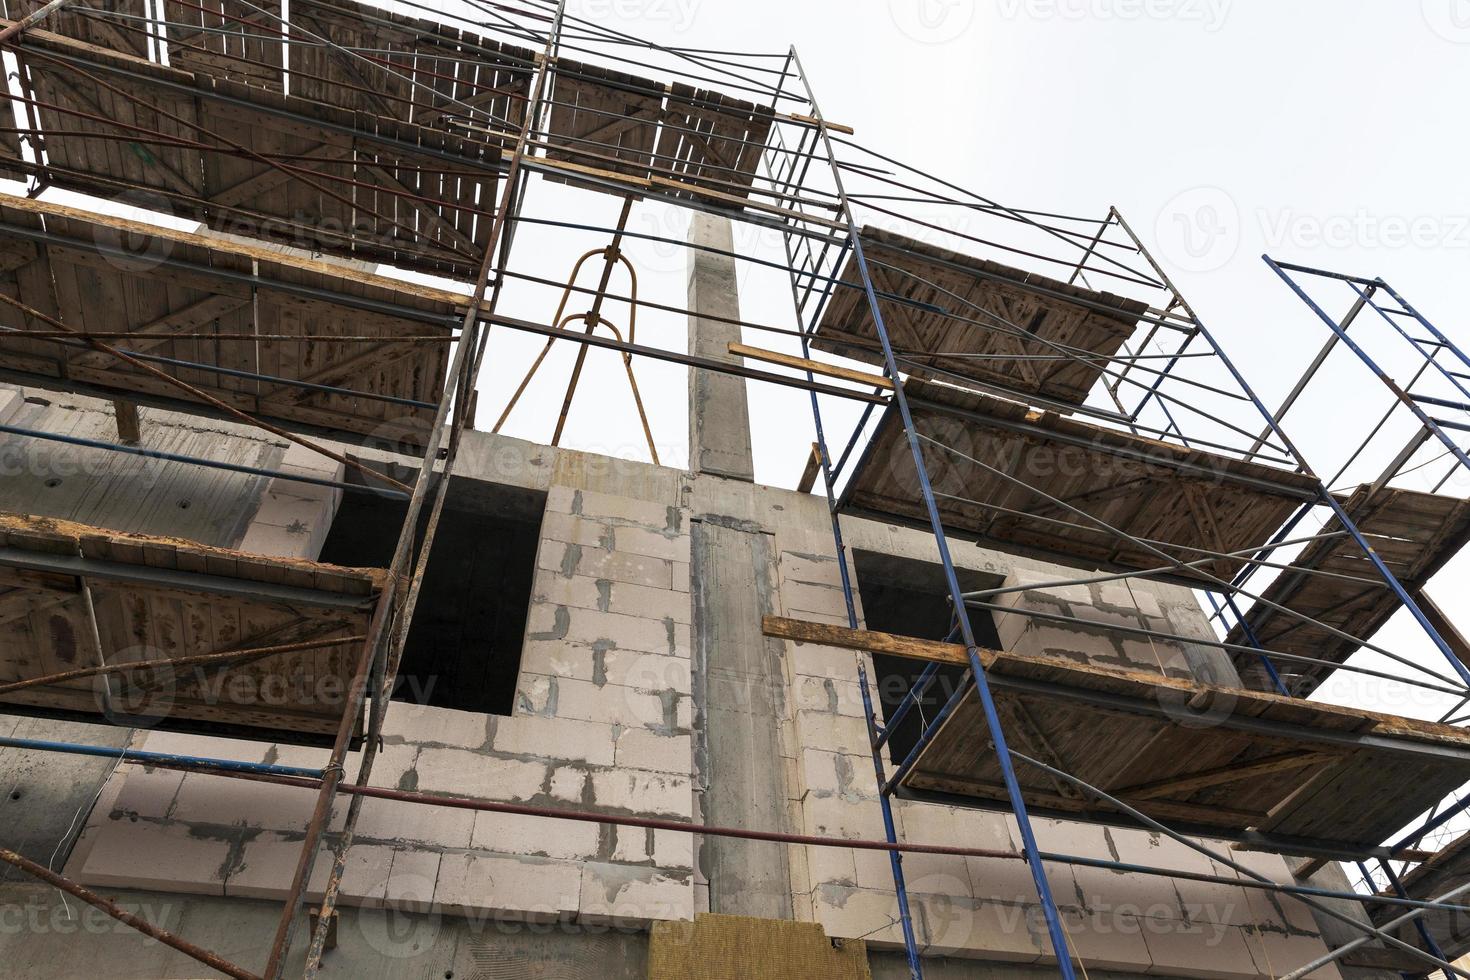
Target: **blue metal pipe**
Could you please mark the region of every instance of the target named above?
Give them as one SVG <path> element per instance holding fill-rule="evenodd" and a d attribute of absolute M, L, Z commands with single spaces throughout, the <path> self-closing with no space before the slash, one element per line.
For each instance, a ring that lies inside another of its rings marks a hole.
<path fill-rule="evenodd" d="M 1418 605 L 1362 534 L 1333 494 L 1324 487 L 1321 492 L 1322 500 L 1332 509 L 1343 528 L 1349 532 L 1385 581 L 1430 637 L 1460 677 L 1470 685 L 1470 671 L 1425 615 Z M 1442 442 L 1466 468 L 1470 470 L 1470 459 L 1427 414 L 1423 412 L 1347 333 L 1334 321 L 1278 263 L 1267 254 L 1263 259 L 1293 291 L 1389 388 Z M 1268 423 L 1298 459 L 1302 459 L 1263 404 L 1247 386 L 1244 380 L 1207 331 L 1202 332 L 1217 351 L 1228 370 L 1237 377 Z"/>
<path fill-rule="evenodd" d="M 1454 817 L 1470 808 L 1470 794 L 1463 799 L 1429 820 L 1419 828 L 1389 847 L 1391 853 L 1405 849 L 1415 845 L 1427 834 L 1442 826 Z"/>
<path fill-rule="evenodd" d="M 1424 916 L 1419 916 L 1414 921 L 1416 929 L 1429 951 L 1437 958 L 1448 961 L 1449 959 L 1433 938 L 1424 922 Z M 1379 858 L 1379 863 L 1398 897 L 1405 898 L 1410 897 L 1388 861 Z"/>
<path fill-rule="evenodd" d="M 808 389 L 834 544 L 849 627 L 855 629 L 859 625 L 840 521 L 834 500 L 832 470 L 819 401 L 816 391 Z M 901 853 L 895 850 L 888 853 L 911 980 L 923 980 L 923 970 L 908 897 Z M 877 787 L 881 788 L 885 782 L 885 769 L 881 749 L 877 746 L 878 725 L 864 664 L 858 660 L 859 682 Z M 798 287 L 790 238 L 783 234 L 783 245 L 788 262 L 794 307 L 801 333 L 801 347 L 804 357 L 810 357 L 809 333 L 802 317 L 803 304 Z M 898 844 L 898 836 L 890 799 L 880 791 L 879 801 L 886 842 Z M 805 84 L 804 71 L 792 46 L 789 50 L 786 64 L 789 69 L 793 65 Z M 806 371 L 808 380 L 813 380 L 812 372 Z M 817 321 L 814 314 L 812 321 L 813 329 Z M 833 288 L 830 280 L 826 292 Z"/>
<path fill-rule="evenodd" d="M 1383 289 L 1411 316 L 1426 329 L 1445 347 L 1449 349 L 1466 367 L 1470 367 L 1470 357 L 1449 337 L 1442 332 L 1387 283 L 1380 278 L 1375 282 Z"/>
<path fill-rule="evenodd" d="M 1253 629 L 1240 611 L 1232 595 L 1225 595 L 1225 608 L 1218 603 L 1213 592 L 1206 591 L 1206 595 L 1215 611 L 1215 617 L 1224 625 L 1223 609 L 1228 607 L 1245 633 L 1249 644 L 1260 652 L 1259 657 L 1278 692 L 1287 697 L 1293 696 L 1284 684 L 1273 662 L 1265 652 Z"/>
<path fill-rule="evenodd" d="M 919 485 L 970 664 L 971 670 L 1023 845 L 1023 849 L 1043 911 L 1060 974 L 1066 980 L 1077 980 L 1070 947 L 1043 865 L 1019 781 L 1016 775 L 1001 722 L 989 685 L 954 564 L 915 425 L 901 383 L 901 378 L 859 232 L 826 127 L 819 127 L 819 136 L 824 142 L 856 263 L 883 353 L 886 374 L 895 384 L 892 405 L 897 407 L 916 469 Z M 821 113 L 794 47 L 790 53 L 802 78 L 815 117 L 821 120 Z M 905 917 L 905 939 L 913 970 L 917 968 L 916 944 L 911 940 L 911 926 Z M 900 894 L 901 910 L 907 905 L 906 896 Z"/>
<path fill-rule="evenodd" d="M 1421 403 L 1464 411 L 1470 411 L 1470 404 L 1448 400 L 1432 396 L 1410 393 L 1410 397 L 1415 401 Z"/>
<path fill-rule="evenodd" d="M 864 429 L 876 407 L 876 403 L 869 402 L 865 407 L 842 454 L 833 469 L 832 476 L 834 480 L 839 478 L 845 467 L 851 454 L 856 446 Z"/>
<path fill-rule="evenodd" d="M 906 717 L 910 710 L 921 701 L 938 672 L 939 666 L 938 662 L 927 665 L 914 684 L 888 719 L 883 729 L 873 744 L 874 749 L 880 748 L 888 742 L 891 734 Z"/>
<path fill-rule="evenodd" d="M 408 499 L 408 494 L 400 491 L 320 478 L 179 454 L 139 447 L 0 424 L 0 432 L 67 444 L 230 471 L 356 492 L 365 493 L 397 499 Z"/>
<path fill-rule="evenodd" d="M 316 769 L 172 754 L 85 744 L 7 737 L 0 737 L 0 747 L 90 756 L 140 763 L 163 763 L 238 772 L 290 776 L 318 779 L 322 778 L 322 770 Z"/>
<path fill-rule="evenodd" d="M 958 707 L 969 689 L 961 684 L 951 695 L 941 710 L 924 730 L 921 736 L 894 773 L 890 780 L 883 785 L 882 790 L 885 797 L 896 790 L 903 780 L 916 764 L 922 751 L 937 733 L 942 726 Z"/>
<path fill-rule="evenodd" d="M 1393 313 L 1371 299 L 1370 292 L 1351 283 L 1351 288 L 1400 336 L 1415 347 L 1425 359 L 1427 364 L 1433 366 L 1464 397 L 1470 400 L 1470 390 L 1460 383 L 1455 372 L 1450 371 L 1437 361 L 1439 350 L 1427 355 L 1422 349 L 1428 342 L 1414 338 L 1389 314 Z M 1463 352 L 1429 322 L 1415 313 L 1409 313 L 1439 339 L 1431 345 L 1443 350 L 1448 349 L 1460 360 L 1470 366 Z M 1428 398 L 1427 396 L 1414 396 L 1417 400 L 1448 407 L 1466 409 L 1462 404 Z M 1403 300 L 1384 282 L 1382 288 L 1402 304 Z"/>

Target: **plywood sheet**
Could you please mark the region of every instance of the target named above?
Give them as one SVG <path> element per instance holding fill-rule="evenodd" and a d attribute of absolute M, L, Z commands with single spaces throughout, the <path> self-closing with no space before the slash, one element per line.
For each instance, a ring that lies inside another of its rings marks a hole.
<path fill-rule="evenodd" d="M 451 119 L 472 120 L 483 129 L 499 129 L 510 134 L 518 132 L 523 120 L 537 52 L 462 30 L 452 25 L 408 16 L 346 0 L 305 0 L 291 4 L 291 20 L 315 42 L 290 46 L 292 93 L 305 99 L 428 127 L 452 129 Z"/>
<path fill-rule="evenodd" d="M 366 634 L 374 594 L 382 588 L 382 572 L 252 555 L 175 539 L 123 533 L 45 518 L 0 514 L 0 684 L 93 666 L 187 656 L 342 637 L 344 642 L 221 668 L 150 669 L 119 674 L 110 688 L 92 677 L 23 689 L 0 698 L 11 711 L 39 710 L 124 724 L 190 728 L 217 726 L 235 733 L 257 731 L 264 737 L 323 737 L 336 731 L 343 706 L 342 698 L 361 655 L 361 642 L 345 639 Z M 96 627 L 94 635 L 82 586 L 84 580 L 91 586 Z M 63 558 L 76 563 L 59 570 L 50 559 Z"/>
<path fill-rule="evenodd" d="M 1170 555 L 1185 562 L 1201 559 L 1194 547 L 1227 554 L 1264 543 L 1302 501 L 1316 495 L 1316 480 L 1307 475 L 1216 455 L 1101 427 L 944 384 L 910 379 L 905 387 L 917 430 L 923 436 L 927 467 L 946 526 L 1006 550 L 1040 554 L 1079 566 L 1133 569 L 1156 568 L 1169 563 L 1151 548 L 1173 545 Z M 895 409 L 889 407 L 856 469 L 842 501 L 847 508 L 927 521 L 913 461 Z M 1149 547 L 1127 540 L 1048 500 L 1047 496 L 1061 500 L 1116 529 L 1156 543 Z M 1240 568 L 1239 560 L 1217 560 L 1208 565 L 1209 574 L 1229 578 Z"/>
<path fill-rule="evenodd" d="M 65 35 L 90 44 L 146 58 L 148 49 L 147 24 L 125 18 L 147 17 L 149 13 L 147 0 L 109 0 L 106 4 L 83 3 L 73 6 L 86 9 L 60 10 L 47 15 L 41 26 L 46 30 Z M 50 0 L 7 0 L 7 9 L 13 19 L 17 20 L 34 12 Z M 126 16 L 109 17 L 108 13 Z"/>
<path fill-rule="evenodd" d="M 1340 500 L 1349 516 L 1396 578 L 1413 593 L 1423 586 L 1470 539 L 1470 500 L 1388 487 L 1373 493 L 1366 484 Z M 1368 640 L 1402 605 L 1360 546 L 1351 536 L 1341 535 L 1311 543 L 1263 592 L 1264 598 L 1353 636 Z M 1246 611 L 1246 619 L 1262 648 L 1342 663 L 1360 648 L 1361 644 L 1260 602 Z M 1331 666 L 1278 661 L 1277 670 L 1294 675 L 1301 691 L 1309 691 L 1334 671 Z M 1234 656 L 1242 671 L 1260 671 L 1258 656 L 1240 652 Z M 1226 639 L 1246 646 L 1251 640 L 1244 627 L 1237 623 Z M 1323 527 L 1323 535 L 1343 531 L 1341 523 L 1334 517 Z M 1329 574 L 1307 574 L 1301 568 Z"/>
<path fill-rule="evenodd" d="M 80 332 L 130 332 L 137 336 L 112 342 L 122 350 L 206 366 L 161 365 L 173 376 L 249 413 L 362 434 L 424 427 L 433 417 L 433 408 L 363 397 L 369 394 L 435 405 L 445 380 L 447 343 L 394 343 L 394 337 L 447 334 L 464 298 L 267 248 L 92 215 L 59 205 L 11 197 L 0 203 L 0 253 L 8 256 L 0 286 L 8 295 Z M 26 337 L 24 331 L 55 329 L 6 304 L 0 311 L 0 323 L 17 331 L 0 336 L 0 366 L 14 373 L 188 401 L 194 396 L 106 353 Z M 212 368 L 346 389 L 346 393 L 294 387 Z M 130 254 L 99 253 L 98 245 L 114 247 L 126 242 Z M 43 220 L 49 240 L 37 240 Z M 370 339 L 333 341 L 331 336 Z"/>
<path fill-rule="evenodd" d="M 1249 830 L 1351 846 L 1375 846 L 1470 778 L 1470 759 L 1402 750 L 1417 744 L 1470 749 L 1470 731 L 1443 725 L 1050 658 L 988 651 L 986 660 L 998 706 L 1012 748 L 1095 785 L 1163 821 L 1233 832 Z M 915 788 L 1003 801 L 1007 796 L 979 703 L 972 691 L 925 748 L 905 784 Z M 1015 769 L 1031 805 L 1088 819 L 1117 819 L 1117 813 L 1019 760 Z M 1339 743 L 1315 738 L 1315 733 L 1374 736 L 1376 741 Z M 1276 723 L 1268 733 L 1231 726 L 1232 718 Z M 1245 770 L 1241 778 L 1222 778 L 1221 772 Z M 1112 695 L 1106 703 L 1088 699 L 1091 694 Z"/>
<path fill-rule="evenodd" d="M 887 332 L 905 373 L 928 378 L 950 376 L 1075 404 L 1081 403 L 1146 311 L 1146 304 L 1105 292 L 1091 290 L 867 226 L 860 232 Z M 876 364 L 882 363 L 875 325 L 855 257 L 849 257 L 815 332 L 815 348 Z"/>
<path fill-rule="evenodd" d="M 498 144 L 394 119 L 369 117 L 324 100 L 284 94 L 246 80 L 198 75 L 123 55 L 81 48 L 74 42 L 38 31 L 28 39 L 26 60 L 39 102 L 38 125 L 47 136 L 47 176 L 52 184 L 206 222 L 215 230 L 468 280 L 477 274 L 494 220 L 501 152 Z M 52 55 L 87 57 L 87 67 L 47 59 Z"/>

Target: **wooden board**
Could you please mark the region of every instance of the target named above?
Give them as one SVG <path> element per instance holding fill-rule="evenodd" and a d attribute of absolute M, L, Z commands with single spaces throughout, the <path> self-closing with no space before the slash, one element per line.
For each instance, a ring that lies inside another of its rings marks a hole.
<path fill-rule="evenodd" d="M 394 336 L 448 333 L 444 321 L 460 315 L 463 297 L 276 250 L 160 228 L 22 198 L 2 198 L 0 206 L 0 290 L 78 331 L 132 331 L 140 336 L 112 342 L 123 350 L 436 405 L 447 369 L 447 343 L 391 343 Z M 282 385 L 198 368 L 164 366 L 171 374 L 246 412 L 360 434 L 422 431 L 433 419 L 434 409 Z M 0 335 L 0 368 L 41 379 L 78 381 L 108 389 L 189 401 L 190 395 L 107 354 L 11 334 Z M 50 331 L 52 325 L 27 321 L 15 307 L 0 305 L 0 326 Z M 131 257 L 99 254 L 96 246 L 127 242 Z M 49 243 L 26 240 L 44 219 L 46 231 L 63 239 Z M 316 287 L 342 294 L 337 301 L 304 294 L 292 287 Z M 382 341 L 329 342 L 332 335 L 382 337 Z M 172 334 L 222 334 L 219 340 L 198 340 Z M 406 315 L 389 315 L 373 304 L 389 304 Z M 257 335 L 287 335 L 300 340 L 253 339 Z M 162 258 L 194 268 L 159 265 Z"/>
<path fill-rule="evenodd" d="M 1159 819 L 1230 832 L 1251 830 L 1349 848 L 1374 847 L 1470 778 L 1470 731 L 1453 726 L 1058 658 L 982 649 L 977 650 L 1011 748 L 1109 793 Z M 972 689 L 920 754 L 904 783 L 912 788 L 1004 801 L 1007 797 L 980 702 Z M 939 664 L 966 663 L 968 654 L 961 645 L 771 616 L 762 621 L 763 635 L 795 642 L 892 655 Z M 1018 759 L 1016 769 L 1029 805 L 1086 818 L 1117 818 L 1116 810 L 1086 798 L 1076 787 Z"/>
<path fill-rule="evenodd" d="M 655 151 L 656 166 L 674 170 L 683 181 L 744 198 L 757 171 L 772 124 L 772 110 L 724 94 L 676 82 L 672 85 L 665 105 Z M 675 197 L 692 197 L 689 191 L 674 192 Z"/>
<path fill-rule="evenodd" d="M 1313 731 L 1368 733 L 1404 743 L 1427 742 L 1470 748 L 1470 731 L 1447 726 L 1067 661 L 1000 652 L 986 666 L 992 676 L 1046 682 L 1046 693 L 1020 692 L 995 682 L 993 688 L 1011 747 L 1107 791 L 1159 819 L 1233 831 L 1252 830 L 1355 847 L 1375 846 L 1470 779 L 1470 762 L 1395 752 L 1391 747 L 1338 745 L 1311 738 Z M 1001 801 L 1006 794 L 977 697 L 968 696 L 925 749 L 905 785 Z M 1093 818 L 1117 813 L 1083 799 L 1036 768 L 1018 762 L 1017 775 L 1037 806 Z M 1295 733 L 1265 734 L 1232 728 L 1219 722 L 1231 716 L 1289 724 Z M 1087 703 L 1076 692 L 1106 692 L 1134 700 L 1137 712 Z M 1243 772 L 1242 778 L 1223 778 L 1229 769 Z"/>
<path fill-rule="evenodd" d="M 1386 565 L 1411 593 L 1419 588 L 1470 539 L 1470 500 L 1387 487 L 1370 496 L 1368 486 L 1360 486 L 1350 496 L 1338 498 L 1351 518 Z M 1402 605 L 1351 535 L 1313 542 L 1292 562 L 1293 568 L 1313 569 L 1351 578 L 1337 578 L 1284 571 L 1261 592 L 1267 600 L 1323 622 L 1350 635 L 1368 640 Z M 1259 602 L 1246 611 L 1246 619 L 1263 648 L 1343 663 L 1362 645 Z M 1294 675 L 1304 695 L 1334 671 L 1330 666 L 1278 661 L 1277 670 Z M 1239 652 L 1234 656 L 1239 668 L 1254 675 L 1263 671 L 1258 656 Z M 1227 638 L 1230 643 L 1249 644 L 1245 628 L 1237 623 Z M 1322 530 L 1326 535 L 1343 529 L 1335 516 Z"/>
<path fill-rule="evenodd" d="M 221 231 L 465 280 L 476 276 L 493 222 L 501 162 L 499 142 L 447 132 L 440 118 L 434 128 L 388 118 L 370 117 L 326 100 L 287 96 L 247 80 L 194 74 L 37 31 L 27 34 L 27 63 L 41 107 L 37 123 L 47 138 L 47 178 L 56 185 L 202 221 Z M 47 53 L 84 57 L 93 63 L 83 69 L 44 60 Z"/>
<path fill-rule="evenodd" d="M 1003 550 L 1040 555 L 1074 565 L 1127 569 L 1153 568 L 1169 564 L 1160 556 L 1044 499 L 1043 491 L 1132 536 L 1179 546 L 1170 553 L 1186 562 L 1202 558 L 1190 546 L 1226 554 L 1264 543 L 1302 501 L 1316 495 L 1316 481 L 1307 475 L 1216 455 L 1101 427 L 944 384 L 911 379 L 904 386 L 919 434 L 957 452 L 924 442 L 927 466 L 945 525 Z M 843 505 L 848 508 L 927 522 L 912 457 L 895 410 L 889 407 L 844 492 Z M 1216 560 L 1208 566 L 1208 573 L 1227 578 L 1240 568 L 1239 560 Z M 986 469 L 977 460 L 1003 471 L 1025 487 Z"/>
<path fill-rule="evenodd" d="M 0 684 L 98 665 L 123 663 L 366 634 L 374 594 L 382 588 L 384 572 L 246 554 L 175 539 L 124 533 L 46 518 L 0 514 Z M 33 687 L 0 697 L 10 713 L 47 712 L 130 725 L 149 721 L 159 727 L 199 730 L 217 726 L 234 734 L 254 730 L 271 739 L 296 734 L 313 741 L 336 731 L 346 690 L 361 654 L 361 640 L 274 656 L 224 669 L 124 672 L 109 694 L 95 677 Z M 93 594 L 99 649 L 87 615 L 81 568 Z M 78 573 L 54 570 L 46 558 L 79 558 Z"/>
<path fill-rule="evenodd" d="M 724 94 L 679 83 L 673 85 L 594 65 L 560 58 L 552 81 L 547 158 L 641 179 L 662 177 L 672 197 L 704 196 L 685 185 L 720 194 L 722 203 L 738 208 L 747 197 L 760 163 L 773 118 L 771 110 Z M 597 187 L 570 177 L 547 176 L 548 180 Z"/>
<path fill-rule="evenodd" d="M 471 119 L 479 126 L 517 132 L 522 123 L 536 56 L 534 51 L 470 33 L 445 23 L 412 17 L 346 0 L 299 0 L 291 4 L 291 21 L 305 32 L 339 47 L 316 44 L 290 46 L 292 93 L 308 100 L 427 127 L 447 129 L 452 118 Z M 514 137 L 499 142 L 508 146 Z"/>
<path fill-rule="evenodd" d="M 61 9 L 50 14 L 41 22 L 45 30 L 68 36 L 90 44 L 146 58 L 148 49 L 147 25 L 139 22 L 104 16 L 103 11 L 134 17 L 147 17 L 149 13 L 147 0 L 108 0 L 107 4 L 79 3 L 74 6 L 91 8 L 91 12 Z M 34 12 L 50 0 L 7 0 L 6 8 L 11 18 L 17 20 Z"/>
<path fill-rule="evenodd" d="M 560 60 L 552 80 L 547 142 L 554 148 L 546 152 L 548 159 L 578 163 L 638 178 L 650 176 L 659 119 L 663 106 L 662 84 L 632 74 L 573 61 Z"/>
<path fill-rule="evenodd" d="M 952 376 L 1073 404 L 1082 403 L 1107 364 L 1101 359 L 1116 354 L 1146 311 L 1145 303 L 1076 286 L 866 226 L 860 233 L 889 337 L 896 352 L 907 358 L 900 370 L 919 377 Z M 850 256 L 815 332 L 813 347 L 872 363 L 882 363 L 874 322 L 855 258 Z M 1076 360 L 1088 354 L 1099 355 L 1093 360 Z"/>
<path fill-rule="evenodd" d="M 188 72 L 205 74 L 267 88 L 278 92 L 283 90 L 284 27 L 280 0 L 212 0 L 209 4 L 164 0 L 169 65 Z"/>

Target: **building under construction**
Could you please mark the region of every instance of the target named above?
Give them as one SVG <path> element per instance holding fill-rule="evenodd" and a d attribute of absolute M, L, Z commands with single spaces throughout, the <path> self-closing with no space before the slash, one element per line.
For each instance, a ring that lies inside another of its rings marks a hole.
<path fill-rule="evenodd" d="M 1449 976 L 1470 945 L 1470 645 L 1425 589 L 1469 537 L 1470 357 L 1385 280 L 1266 260 L 1283 306 L 1323 342 L 1290 391 L 1262 397 L 1231 361 L 1228 310 L 1207 325 L 1117 210 L 1082 217 L 1001 204 L 825 118 L 797 53 L 663 47 L 573 16 L 554 0 L 467 0 L 454 15 L 412 0 L 6 0 L 0 42 L 12 111 L 0 133 L 0 419 L 0 959 L 5 977 L 882 978 L 1353 978 Z M 751 409 L 794 394 L 814 442 L 794 488 L 755 483 Z M 1292 441 L 1290 423 L 1348 386 L 1369 420 L 1349 439 Z M 559 446 L 589 412 L 631 432 L 636 452 L 602 455 Z M 685 437 L 684 413 L 659 409 L 671 391 L 687 410 L 688 468 L 659 464 Z M 1396 615 L 1416 630 L 1407 650 L 1380 631 Z M 546 443 L 500 434 L 512 419 Z"/>

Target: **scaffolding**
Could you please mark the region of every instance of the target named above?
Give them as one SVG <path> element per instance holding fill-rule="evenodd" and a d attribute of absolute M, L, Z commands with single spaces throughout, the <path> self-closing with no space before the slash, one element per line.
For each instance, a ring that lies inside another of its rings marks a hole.
<path fill-rule="evenodd" d="M 1061 975 L 1073 979 L 1077 962 L 1044 869 L 1049 862 L 1212 881 L 1289 895 L 1419 964 L 1453 971 L 1434 918 L 1470 910 L 1462 848 L 1417 849 L 1470 807 L 1453 796 L 1470 774 L 1470 738 L 1453 724 L 1470 699 L 1470 650 L 1422 587 L 1470 536 L 1466 501 L 1392 485 L 1434 439 L 1456 466 L 1470 466 L 1447 413 L 1470 411 L 1470 359 L 1386 284 L 1267 260 L 1332 330 L 1328 343 L 1278 409 L 1269 410 L 1116 208 L 1099 219 L 1009 207 L 860 144 L 851 128 L 825 119 L 798 54 L 665 47 L 573 17 L 551 0 L 469 4 L 473 18 L 405 1 L 406 15 L 344 0 L 230 1 L 202 6 L 180 0 L 10 2 L 3 46 L 16 125 L 0 128 L 0 174 L 29 182 L 28 196 L 0 199 L 0 374 L 10 380 L 253 424 L 360 473 L 349 482 L 175 455 L 171 459 L 405 500 L 406 514 L 390 564 L 377 578 L 201 551 L 185 544 L 19 521 L 6 524 L 0 566 L 75 577 L 79 623 L 98 623 L 93 583 L 196 587 L 339 610 L 310 631 L 168 659 L 232 669 L 325 649 L 348 694 L 339 716 L 276 724 L 331 746 L 321 770 L 125 751 L 123 761 L 261 780 L 315 791 L 316 804 L 262 977 L 282 977 L 335 798 L 351 798 L 305 961 L 316 976 L 362 799 L 369 798 L 888 853 L 910 975 L 924 974 L 903 872 L 904 852 L 1025 860 Z M 546 346 L 504 408 L 503 422 L 558 340 L 577 348 L 552 442 L 560 440 L 590 348 L 619 353 L 651 455 L 658 453 L 633 366 L 655 360 L 808 392 L 848 627 L 771 620 L 768 635 L 904 656 L 926 664 L 896 710 L 880 720 L 865 667 L 858 668 L 885 839 L 857 841 L 460 799 L 369 786 L 378 739 L 465 428 L 496 329 L 546 338 Z M 955 536 L 1097 570 L 1025 589 L 1156 579 L 1195 588 L 1213 605 L 1221 639 L 1117 626 L 1148 641 L 1213 649 L 1239 674 L 1190 678 L 1081 668 L 982 648 L 974 613 L 1067 618 L 1003 603 L 1007 589 L 964 590 L 948 543 Z M 692 314 L 644 297 L 620 246 L 629 240 L 720 251 L 628 227 L 634 201 L 718 215 L 781 238 L 780 259 L 738 249 L 721 254 L 789 279 L 796 328 L 732 319 L 731 324 L 799 347 L 799 356 L 740 343 L 721 359 L 637 340 L 636 314 Z M 1339 344 L 1368 365 L 1421 427 L 1375 479 L 1344 495 L 1334 486 L 1373 446 L 1383 424 L 1324 482 L 1281 423 Z M 943 642 L 862 630 L 841 515 L 874 514 L 932 532 L 953 619 Z M 1133 822 L 1170 836 L 1238 873 L 1219 878 L 1040 850 L 1030 820 L 1034 814 Z M 896 795 L 935 790 L 971 796 L 1015 814 L 1022 854 L 900 842 L 892 809 Z M 1361 894 L 1272 881 L 1189 834 L 1309 859 L 1378 862 L 1388 885 Z M 1304 700 L 1337 671 L 1417 686 L 1457 701 L 1438 726 Z M 1401 389 L 1347 330 L 1364 309 L 1378 313 L 1425 361 Z M 0 856 L 234 978 L 257 974 L 144 922 L 9 850 Z M 545 233 L 587 246 L 565 283 L 517 265 L 516 237 Z M 70 208 L 42 197 L 52 187 L 202 222 L 200 233 Z M 615 226 L 538 210 L 538 192 L 555 185 L 617 198 Z M 966 675 L 901 760 L 890 760 L 892 732 L 925 700 L 946 666 Z M 1410 612 L 1448 667 L 1430 668 L 1371 639 L 1397 609 Z M 144 660 L 109 664 L 99 639 L 99 667 L 0 686 L 0 696 L 160 667 Z M 370 438 L 420 461 L 412 475 L 333 451 L 320 437 Z M 1344 282 L 1357 296 L 1347 318 L 1334 321 L 1292 275 Z M 548 323 L 503 311 L 516 288 L 560 298 Z M 141 447 L 1 425 L 4 433 L 137 456 Z M 1129 757 L 1122 768 L 1087 757 L 1062 736 L 1071 725 Z M 13 748 L 98 754 L 95 747 L 0 739 Z M 1342 914 L 1331 899 L 1370 905 L 1371 924 Z M 1360 650 L 1388 659 L 1388 671 L 1348 662 Z M 578 271 L 601 255 L 597 285 L 579 285 Z M 355 780 L 343 768 L 354 744 L 364 748 Z M 610 289 L 619 262 L 629 270 L 627 293 Z M 1215 727 L 1190 739 L 1186 723 L 1203 716 Z M 1422 375 L 1451 391 L 1414 393 Z M 626 306 L 625 335 L 604 305 Z M 243 729 L 271 730 L 242 710 Z"/>

